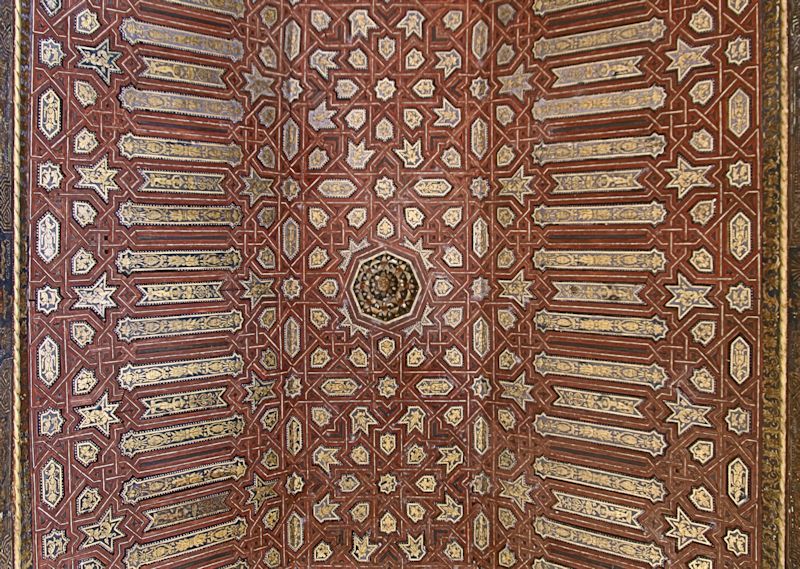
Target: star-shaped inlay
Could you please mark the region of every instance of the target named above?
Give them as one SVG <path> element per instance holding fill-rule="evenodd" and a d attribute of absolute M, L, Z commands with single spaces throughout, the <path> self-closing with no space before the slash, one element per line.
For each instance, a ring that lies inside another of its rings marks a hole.
<path fill-rule="evenodd" d="M 117 190 L 118 186 L 115 180 L 115 176 L 119 171 L 118 169 L 110 168 L 108 164 L 108 155 L 106 155 L 92 166 L 76 167 L 77 171 L 81 178 L 76 184 L 76 187 L 81 188 L 93 189 L 105 202 L 108 202 L 109 194 L 110 190 Z"/>
<path fill-rule="evenodd" d="M 393 493 L 397 490 L 398 482 L 396 476 L 392 474 L 383 474 L 378 481 L 378 487 L 381 492 L 385 494 L 389 494 Z M 425 456 L 423 450 L 423 458 Z"/>
<path fill-rule="evenodd" d="M 110 50 L 109 38 L 107 38 L 96 46 L 76 46 L 82 57 L 81 61 L 77 64 L 79 68 L 92 69 L 103 79 L 106 84 L 110 84 L 111 74 L 116 73 L 123 73 L 116 62 L 123 53 Z"/>
<path fill-rule="evenodd" d="M 252 307 L 259 303 L 262 300 L 266 298 L 274 298 L 275 294 L 272 288 L 275 279 L 261 279 L 251 272 L 247 279 L 239 281 L 246 291 L 242 295 L 242 299 L 249 299 Z"/>
<path fill-rule="evenodd" d="M 387 77 L 384 77 L 377 82 L 375 86 L 375 91 L 377 98 L 383 101 L 387 101 L 393 97 L 397 90 L 395 81 Z"/>
<path fill-rule="evenodd" d="M 255 472 L 252 486 L 245 487 L 248 493 L 247 504 L 253 504 L 254 512 L 258 512 L 265 501 L 278 496 L 274 489 L 278 480 L 264 480 Z"/>
<path fill-rule="evenodd" d="M 443 70 L 445 78 L 449 77 L 453 72 L 462 67 L 462 61 L 460 53 L 454 49 L 447 51 L 437 51 L 435 54 L 439 60 L 435 67 L 435 69 Z"/>
<path fill-rule="evenodd" d="M 336 124 L 331 120 L 336 114 L 336 110 L 330 109 L 327 108 L 327 103 L 324 99 L 317 107 L 308 111 L 308 124 L 317 131 L 327 129 L 336 129 Z"/>
<path fill-rule="evenodd" d="M 65 421 L 59 409 L 50 408 L 40 413 L 39 418 L 39 430 L 41 434 L 50 437 L 61 432 Z"/>
<path fill-rule="evenodd" d="M 36 298 L 37 310 L 47 315 L 48 315 L 57 310 L 62 300 L 59 289 L 47 285 L 36 290 Z"/>
<path fill-rule="evenodd" d="M 418 537 L 414 538 L 409 533 L 406 542 L 401 542 L 398 544 L 400 548 L 406 555 L 409 561 L 415 562 L 420 561 L 424 558 L 427 552 L 424 542 L 424 534 L 421 533 Z"/>
<path fill-rule="evenodd" d="M 666 422 L 678 424 L 678 435 L 682 434 L 687 430 L 694 426 L 705 427 L 713 427 L 706 417 L 713 407 L 707 406 L 694 405 L 680 390 L 676 391 L 677 396 L 676 401 L 664 401 L 673 413 L 666 420 Z"/>
<path fill-rule="evenodd" d="M 507 381 L 499 381 L 503 391 L 500 398 L 510 399 L 516 402 L 524 412 L 527 402 L 534 402 L 531 392 L 533 386 L 525 383 L 526 375 L 523 371 L 513 382 Z"/>
<path fill-rule="evenodd" d="M 48 38 L 39 42 L 39 58 L 42 63 L 48 67 L 51 68 L 61 65 L 65 56 L 63 49 L 62 44 L 52 38 Z"/>
<path fill-rule="evenodd" d="M 520 205 L 524 205 L 525 196 L 535 194 L 530 185 L 534 176 L 525 176 L 523 166 L 520 166 L 512 177 L 502 178 L 498 178 L 502 187 L 498 195 L 503 196 L 511 196 L 517 199 Z"/>
<path fill-rule="evenodd" d="M 710 66 L 711 62 L 704 56 L 711 46 L 709 45 L 693 47 L 678 37 L 676 49 L 665 53 L 671 62 L 666 69 L 668 71 L 677 71 L 678 81 L 682 81 L 694 68 Z"/>
<path fill-rule="evenodd" d="M 81 545 L 81 549 L 98 545 L 110 553 L 114 553 L 115 540 L 124 538 L 127 535 L 121 531 L 119 527 L 120 523 L 124 520 L 124 516 L 114 517 L 110 507 L 104 513 L 100 519 L 94 524 L 79 527 L 80 530 L 86 537 Z"/>
<path fill-rule="evenodd" d="M 274 183 L 274 178 L 265 178 L 261 176 L 252 168 L 250 174 L 246 177 L 242 179 L 246 187 L 240 193 L 249 198 L 249 204 L 251 207 L 260 199 L 264 197 L 272 197 L 275 195 L 272 187 Z"/>
<path fill-rule="evenodd" d="M 524 512 L 526 504 L 534 504 L 530 494 L 533 487 L 526 482 L 524 475 L 521 474 L 515 481 L 499 480 L 502 487 L 499 497 L 510 499 L 515 503 L 520 510 Z"/>
<path fill-rule="evenodd" d="M 254 376 L 251 382 L 243 385 L 248 394 L 243 401 L 251 403 L 251 407 L 255 411 L 258 406 L 265 400 L 272 399 L 276 397 L 274 390 L 275 380 L 264 380 Z"/>
<path fill-rule="evenodd" d="M 59 187 L 64 176 L 60 165 L 49 161 L 40 164 L 38 171 L 38 184 L 48 192 Z"/>
<path fill-rule="evenodd" d="M 361 537 L 354 533 L 353 534 L 353 543 L 351 553 L 355 560 L 362 563 L 368 563 L 372 554 L 378 549 L 378 545 L 370 543 L 369 535 L 368 533 Z"/>
<path fill-rule="evenodd" d="M 728 550 L 738 557 L 747 554 L 750 548 L 749 543 L 749 537 L 747 533 L 743 532 L 740 529 L 737 528 L 733 529 L 729 529 L 723 539 Z"/>
<path fill-rule="evenodd" d="M 491 489 L 491 480 L 485 472 L 481 472 L 476 475 L 471 482 L 470 485 L 471 490 L 478 495 L 482 496 L 487 494 Z"/>
<path fill-rule="evenodd" d="M 428 249 L 424 248 L 424 244 L 422 238 L 419 239 L 415 242 L 411 242 L 406 236 L 403 245 L 407 248 L 417 253 L 420 257 L 420 259 L 426 269 L 430 269 L 434 266 L 430 259 L 431 255 L 435 252 L 434 249 Z"/>
<path fill-rule="evenodd" d="M 407 168 L 416 168 L 421 164 L 423 160 L 421 148 L 421 140 L 418 140 L 412 144 L 405 138 L 403 141 L 403 148 L 396 148 L 394 151 L 397 156 L 401 159 Z"/>
<path fill-rule="evenodd" d="M 524 101 L 524 96 L 525 92 L 532 90 L 529 81 L 533 74 L 524 70 L 524 65 L 520 64 L 512 75 L 500 76 L 498 78 L 502 85 L 498 94 L 511 94 L 517 97 L 520 101 Z"/>
<path fill-rule="evenodd" d="M 107 275 L 103 274 L 93 285 L 85 287 L 74 287 L 73 290 L 79 297 L 72 306 L 72 309 L 79 309 L 88 308 L 98 314 L 101 318 L 105 318 L 105 310 L 117 307 L 116 303 L 113 299 L 113 295 L 119 287 L 107 285 Z"/>
<path fill-rule="evenodd" d="M 293 472 L 287 479 L 285 485 L 287 492 L 291 495 L 296 495 L 303 491 L 305 485 L 305 481 L 303 477 L 299 474 L 297 472 Z"/>
<path fill-rule="evenodd" d="M 376 23 L 371 17 L 366 9 L 357 9 L 352 11 L 348 17 L 350 24 L 350 29 L 351 39 L 353 40 L 358 37 L 368 39 L 370 30 L 378 29 L 378 25 Z"/>
<path fill-rule="evenodd" d="M 251 103 L 263 96 L 276 96 L 273 88 L 274 78 L 263 76 L 257 67 L 253 66 L 250 71 L 244 73 L 245 84 L 244 89 L 249 95 Z"/>
<path fill-rule="evenodd" d="M 529 291 L 534 281 L 525 280 L 523 270 L 522 269 L 511 279 L 497 279 L 503 290 L 498 296 L 501 298 L 507 298 L 515 301 L 520 306 L 524 308 L 530 300 L 536 297 Z"/>
<path fill-rule="evenodd" d="M 478 277 L 473 280 L 470 288 L 472 293 L 473 300 L 480 301 L 484 300 L 488 295 L 491 291 L 488 279 L 484 277 Z"/>
<path fill-rule="evenodd" d="M 120 403 L 110 403 L 107 390 L 93 405 L 75 408 L 75 411 L 81 416 L 81 420 L 76 429 L 96 428 L 100 432 L 108 438 L 110 435 L 110 425 L 119 423 L 122 421 L 115 415 Z"/>
<path fill-rule="evenodd" d="M 409 406 L 406 412 L 398 422 L 398 423 L 406 426 L 406 432 L 410 434 L 416 430 L 421 433 L 424 433 L 424 429 L 426 414 L 422 408 L 417 406 Z"/>
<path fill-rule="evenodd" d="M 471 388 L 475 396 L 479 397 L 480 399 L 484 399 L 490 394 L 492 389 L 491 384 L 487 378 L 483 375 L 479 375 L 474 378 L 472 383 Z"/>
<path fill-rule="evenodd" d="M 678 318 L 681 319 L 692 310 L 695 308 L 713 308 L 713 304 L 705 297 L 711 290 L 713 286 L 699 285 L 694 285 L 690 283 L 682 273 L 678 273 L 677 279 L 677 283 L 673 285 L 666 285 L 667 290 L 672 294 L 672 298 L 665 304 L 666 307 L 678 309 Z"/>
<path fill-rule="evenodd" d="M 454 128 L 460 123 L 462 117 L 461 110 L 455 106 L 444 96 L 442 103 L 442 106 L 433 109 L 438 118 L 434 123 L 434 126 L 440 126 Z"/>
<path fill-rule="evenodd" d="M 421 316 L 411 325 L 403 329 L 404 336 L 408 336 L 413 333 L 422 335 L 424 327 L 435 326 L 434 322 L 430 319 L 430 315 L 433 311 L 433 307 L 426 305 Z"/>
<path fill-rule="evenodd" d="M 352 435 L 356 435 L 360 431 L 369 436 L 369 428 L 378 424 L 378 422 L 370 412 L 367 407 L 360 406 L 353 409 L 350 414 L 351 422 Z"/>
<path fill-rule="evenodd" d="M 418 11 L 414 10 L 409 10 L 397 25 L 397 28 L 404 30 L 406 39 L 412 35 L 415 35 L 422 39 L 423 33 L 423 24 L 426 17 Z"/>
<path fill-rule="evenodd" d="M 690 519 L 682 508 L 678 505 L 676 517 L 664 516 L 671 528 L 664 535 L 677 539 L 677 548 L 679 551 L 693 542 L 704 545 L 711 546 L 711 544 L 706 537 L 705 534 L 712 526 L 695 522 Z"/>
<path fill-rule="evenodd" d="M 287 101 L 288 102 L 292 102 L 298 99 L 303 92 L 304 89 L 300 81 L 295 78 L 291 77 L 284 80 L 282 87 L 282 92 Z"/>
<path fill-rule="evenodd" d="M 355 145 L 350 139 L 348 142 L 348 152 L 346 160 L 349 165 L 353 168 L 361 170 L 365 168 L 375 152 L 366 148 L 366 141 L 364 140 Z"/>
<path fill-rule="evenodd" d="M 751 416 L 749 412 L 742 408 L 738 407 L 739 408 L 730 409 L 725 418 L 729 430 L 739 435 L 742 435 L 749 432 L 751 427 Z"/>
<path fill-rule="evenodd" d="M 677 189 L 677 195 L 678 199 L 683 198 L 691 190 L 698 187 L 713 187 L 713 185 L 706 177 L 713 166 L 693 166 L 679 155 L 675 167 L 665 168 L 666 172 L 671 176 L 671 180 L 664 187 Z"/>
<path fill-rule="evenodd" d="M 313 509 L 314 517 L 321 523 L 332 521 L 339 521 L 341 519 L 336 510 L 338 509 L 339 505 L 338 503 L 331 502 L 331 495 L 328 493 L 318 502 L 314 504 Z"/>

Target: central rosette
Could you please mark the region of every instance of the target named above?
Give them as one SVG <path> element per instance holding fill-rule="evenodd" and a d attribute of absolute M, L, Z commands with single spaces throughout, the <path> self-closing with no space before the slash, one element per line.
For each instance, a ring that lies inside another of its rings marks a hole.
<path fill-rule="evenodd" d="M 391 253 L 384 252 L 360 261 L 352 286 L 352 292 L 362 315 L 385 322 L 390 322 L 411 313 L 420 290 L 419 281 L 410 262 Z"/>

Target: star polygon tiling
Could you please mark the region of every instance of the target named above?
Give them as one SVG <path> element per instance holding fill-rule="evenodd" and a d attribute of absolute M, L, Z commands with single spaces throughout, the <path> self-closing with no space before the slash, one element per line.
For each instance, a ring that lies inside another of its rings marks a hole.
<path fill-rule="evenodd" d="M 713 308 L 713 304 L 706 298 L 707 294 L 711 291 L 712 286 L 708 285 L 693 285 L 682 273 L 678 273 L 676 285 L 666 285 L 666 289 L 671 293 L 672 297 L 664 306 L 677 309 L 678 313 L 678 319 L 682 319 L 691 311 L 696 308 Z"/>
<path fill-rule="evenodd" d="M 536 297 L 530 291 L 533 281 L 525 280 L 522 268 L 512 279 L 498 279 L 498 284 L 502 287 L 503 291 L 497 295 L 501 298 L 507 298 L 515 301 L 520 306 L 525 308 L 529 302 Z"/>
<path fill-rule="evenodd" d="M 93 524 L 79 527 L 80 530 L 86 537 L 82 543 L 80 548 L 87 548 L 96 545 L 98 545 L 110 553 L 114 553 L 115 540 L 125 538 L 126 534 L 120 530 L 119 525 L 124 520 L 124 516 L 114 517 L 111 508 L 108 508 L 97 522 Z"/>
<path fill-rule="evenodd" d="M 511 177 L 499 178 L 501 189 L 498 194 L 500 196 L 511 196 L 515 198 L 521 206 L 524 205 L 525 196 L 534 195 L 534 192 L 530 186 L 534 176 L 526 176 L 524 173 L 524 167 L 520 166 L 515 173 Z"/>
<path fill-rule="evenodd" d="M 108 438 L 110 435 L 110 425 L 122 422 L 115 414 L 120 404 L 118 403 L 110 403 L 108 390 L 93 405 L 75 408 L 75 411 L 81 416 L 81 420 L 76 429 L 95 428 Z"/>
<path fill-rule="evenodd" d="M 94 70 L 104 81 L 106 84 L 110 84 L 112 74 L 117 73 L 122 73 L 117 61 L 123 53 L 110 50 L 109 38 L 107 38 L 96 46 L 76 46 L 82 57 L 77 66 L 81 68 Z"/>
<path fill-rule="evenodd" d="M 113 295 L 119 287 L 107 285 L 107 275 L 103 274 L 93 285 L 82 287 L 74 287 L 73 290 L 78 295 L 78 299 L 72 304 L 72 309 L 77 309 L 88 308 L 98 314 L 101 318 L 105 318 L 105 313 L 107 309 L 116 308 L 117 304 L 113 299 Z"/>

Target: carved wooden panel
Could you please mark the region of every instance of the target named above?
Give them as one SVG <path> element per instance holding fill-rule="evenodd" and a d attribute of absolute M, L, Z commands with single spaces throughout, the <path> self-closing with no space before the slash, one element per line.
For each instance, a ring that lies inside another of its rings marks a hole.
<path fill-rule="evenodd" d="M 760 558 L 760 421 L 762 386 L 762 108 L 760 8 L 753 0 L 718 2 L 579 0 L 420 2 L 185 0 L 42 0 L 33 6 L 33 55 L 30 106 L 29 339 L 35 555 L 39 566 L 83 569 L 173 567 L 533 567 L 540 569 L 679 567 L 698 569 L 754 566 Z"/>

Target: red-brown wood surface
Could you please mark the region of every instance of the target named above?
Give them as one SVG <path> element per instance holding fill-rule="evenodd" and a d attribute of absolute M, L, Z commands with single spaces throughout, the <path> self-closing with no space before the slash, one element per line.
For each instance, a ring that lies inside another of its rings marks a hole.
<path fill-rule="evenodd" d="M 540 2 L 241 2 L 237 0 L 110 0 L 102 3 L 44 0 L 34 5 L 30 161 L 30 364 L 34 538 L 39 567 L 430 567 L 690 567 L 754 567 L 759 557 L 760 243 L 761 227 L 759 6 L 751 0 L 719 2 L 544 1 Z"/>

